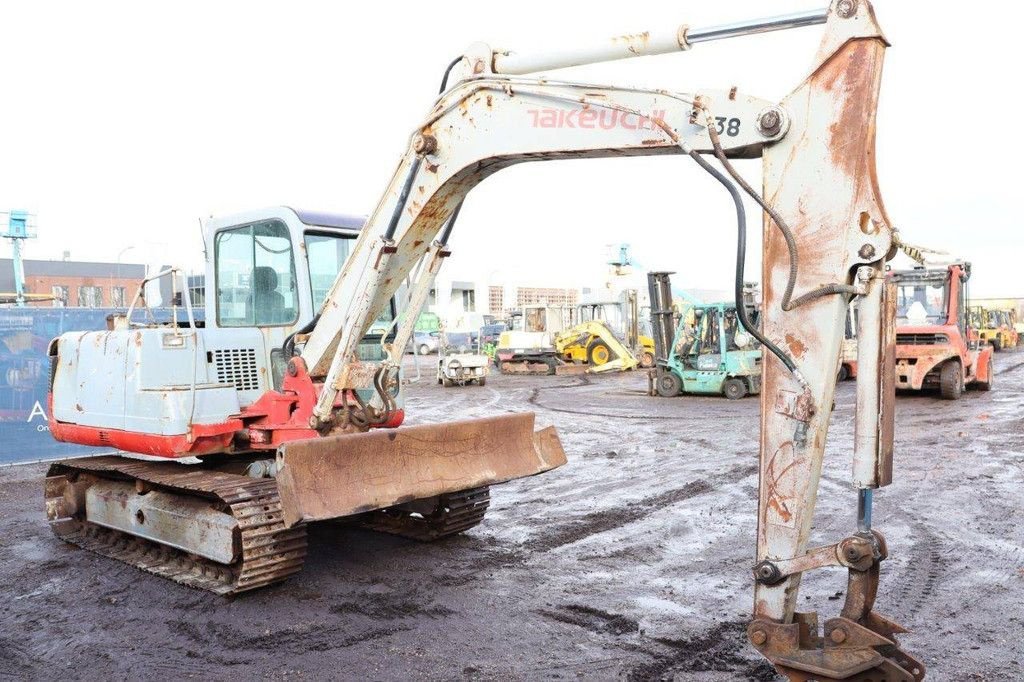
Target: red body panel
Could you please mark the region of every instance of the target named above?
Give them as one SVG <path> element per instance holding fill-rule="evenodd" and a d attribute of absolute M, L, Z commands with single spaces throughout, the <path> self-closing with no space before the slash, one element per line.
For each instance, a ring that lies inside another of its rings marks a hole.
<path fill-rule="evenodd" d="M 93 446 L 111 447 L 130 452 L 160 457 L 175 458 L 231 452 L 237 449 L 250 450 L 274 450 L 283 443 L 320 437 L 320 433 L 309 427 L 310 421 L 322 384 L 313 383 L 301 359 L 295 358 L 290 362 L 294 367 L 293 373 L 286 373 L 281 391 L 268 391 L 239 414 L 221 423 L 191 425 L 189 434 L 166 435 L 142 433 L 59 422 L 53 417 L 52 394 L 49 398 L 49 426 L 55 440 Z M 404 422 L 404 410 L 399 409 L 384 423 L 376 428 L 395 428 Z M 240 448 L 235 447 L 236 435 L 248 435 L 247 442 Z M 348 401 L 354 405 L 354 399 L 349 392 Z M 341 396 L 336 406 L 341 406 Z"/>

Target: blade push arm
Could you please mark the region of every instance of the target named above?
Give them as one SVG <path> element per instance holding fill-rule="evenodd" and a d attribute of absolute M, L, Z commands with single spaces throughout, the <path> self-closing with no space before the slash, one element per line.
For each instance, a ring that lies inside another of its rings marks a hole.
<path fill-rule="evenodd" d="M 406 154 L 326 300 L 319 321 L 301 355 L 312 376 L 325 378 L 315 417 L 329 422 L 337 390 L 364 387 L 370 375 L 355 354 L 358 341 L 414 266 L 430 248 L 446 219 L 475 185 L 499 169 L 529 160 L 688 153 L 731 192 L 742 232 L 744 225 L 738 173 L 731 180 L 697 154 L 716 154 L 730 172 L 729 157 L 763 157 L 763 193 L 747 192 L 765 207 L 762 328 L 766 349 L 761 403 L 760 475 L 754 620 L 748 631 L 752 643 L 792 679 L 921 679 L 925 668 L 894 644 L 900 628 L 872 611 L 881 560 L 887 555 L 883 537 L 870 526 L 871 492 L 890 482 L 892 442 L 892 297 L 884 278 L 884 262 L 893 255 L 894 233 L 881 201 L 874 165 L 875 114 L 886 42 L 867 0 L 835 0 L 827 13 L 825 34 L 810 75 L 786 98 L 777 103 L 727 91 L 688 93 L 591 85 L 499 75 L 495 68 L 522 71 L 485 46 L 475 45 L 462 61 L 463 80 L 443 95 L 410 140 Z M 852 480 L 859 496 L 856 532 L 830 545 L 807 552 L 849 301 L 854 296 L 862 298 L 859 332 L 862 343 Z M 795 610 L 801 574 L 830 565 L 849 571 L 848 599 L 840 617 L 825 623 L 825 638 L 818 636 L 816 615 Z M 580 62 L 560 57 L 544 68 Z M 616 58 L 591 54 L 588 59 Z"/>

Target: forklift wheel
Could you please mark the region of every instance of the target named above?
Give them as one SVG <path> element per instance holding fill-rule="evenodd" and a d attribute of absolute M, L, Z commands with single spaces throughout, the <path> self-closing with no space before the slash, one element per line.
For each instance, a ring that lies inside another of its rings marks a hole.
<path fill-rule="evenodd" d="M 991 344 L 995 351 L 1001 351 L 1003 347 L 1002 340 L 999 336 L 992 339 Z"/>
<path fill-rule="evenodd" d="M 656 389 L 659 396 L 664 397 L 674 397 L 680 394 L 682 387 L 680 378 L 675 373 L 667 372 L 659 376 L 657 380 Z"/>
<path fill-rule="evenodd" d="M 736 378 L 732 378 L 725 381 L 723 385 L 723 392 L 726 398 L 730 400 L 737 400 L 746 396 L 747 392 L 746 384 L 740 379 Z"/>
<path fill-rule="evenodd" d="M 645 351 L 641 353 L 639 362 L 642 368 L 651 368 L 655 366 L 655 358 L 653 354 L 649 351 Z"/>
<path fill-rule="evenodd" d="M 845 382 L 849 377 L 849 371 L 846 365 L 842 364 L 839 369 L 837 379 L 838 383 Z"/>
<path fill-rule="evenodd" d="M 951 400 L 956 400 L 960 398 L 963 388 L 962 370 L 958 361 L 950 361 L 941 367 L 940 380 L 940 391 L 942 399 Z"/>
<path fill-rule="evenodd" d="M 486 378 L 484 377 L 480 377 L 482 378 L 477 379 L 477 384 L 482 387 L 486 385 Z"/>

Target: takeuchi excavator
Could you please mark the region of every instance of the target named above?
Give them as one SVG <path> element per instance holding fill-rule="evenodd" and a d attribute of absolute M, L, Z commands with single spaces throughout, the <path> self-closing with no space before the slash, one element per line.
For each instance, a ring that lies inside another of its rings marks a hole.
<path fill-rule="evenodd" d="M 51 428 L 56 438 L 143 454 L 57 462 L 46 480 L 46 506 L 53 528 L 64 539 L 187 584 L 229 594 L 271 583 L 298 570 L 305 552 L 305 525 L 343 516 L 371 527 L 431 539 L 473 524 L 486 505 L 488 485 L 557 467 L 566 461 L 553 428 L 534 433 L 532 414 L 404 427 L 399 363 L 430 283 L 445 257 L 458 210 L 470 189 L 494 173 L 515 163 L 558 159 L 676 154 L 706 172 L 708 186 L 728 193 L 734 207 L 738 236 L 735 283 L 739 320 L 763 346 L 759 486 L 751 644 L 793 680 L 920 680 L 925 667 L 895 643 L 901 627 L 873 610 L 887 542 L 872 525 L 873 491 L 892 482 L 894 293 L 883 272 L 894 251 L 894 232 L 879 195 L 874 158 L 876 112 L 886 40 L 867 0 L 836 0 L 826 9 L 705 29 L 675 26 L 532 55 L 474 44 L 450 64 L 437 100 L 411 134 L 407 150 L 377 206 L 359 226 L 285 212 L 240 216 L 210 223 L 206 327 L 189 320 L 162 326 L 115 319 L 109 331 L 64 334 L 52 344 Z M 701 42 L 824 23 L 824 35 L 809 73 L 778 102 L 728 88 L 692 92 L 578 82 L 529 74 L 594 62 L 687 50 Z M 851 532 L 808 549 L 848 305 L 858 304 L 855 436 L 851 461 Z M 751 324 L 742 305 L 746 227 L 744 194 L 764 209 L 761 325 Z M 846 570 L 845 601 L 839 613 L 820 624 L 816 613 L 797 610 L 801 576 L 826 567 Z M 763 187 L 752 188 L 732 166 L 733 158 L 763 160 Z M 399 315 L 393 303 L 407 279 L 409 286 Z"/>

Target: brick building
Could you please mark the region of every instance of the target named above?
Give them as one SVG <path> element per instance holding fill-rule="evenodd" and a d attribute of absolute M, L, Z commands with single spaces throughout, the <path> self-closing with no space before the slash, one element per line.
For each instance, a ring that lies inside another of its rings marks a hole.
<path fill-rule="evenodd" d="M 504 315 L 520 309 L 525 305 L 542 304 L 554 306 L 561 306 L 574 307 L 579 301 L 579 290 L 573 289 L 542 287 L 514 287 L 488 286 L 488 293 L 489 313 L 496 315 Z"/>
<path fill-rule="evenodd" d="M 136 293 L 140 281 L 146 276 L 146 265 L 132 263 L 116 263 L 58 260 L 24 260 L 25 282 L 25 294 L 54 295 L 57 300 L 28 303 L 33 306 L 56 307 L 127 307 Z M 12 259 L 0 259 L 0 292 L 10 293 L 15 291 Z M 165 286 L 161 282 L 161 291 Z"/>

